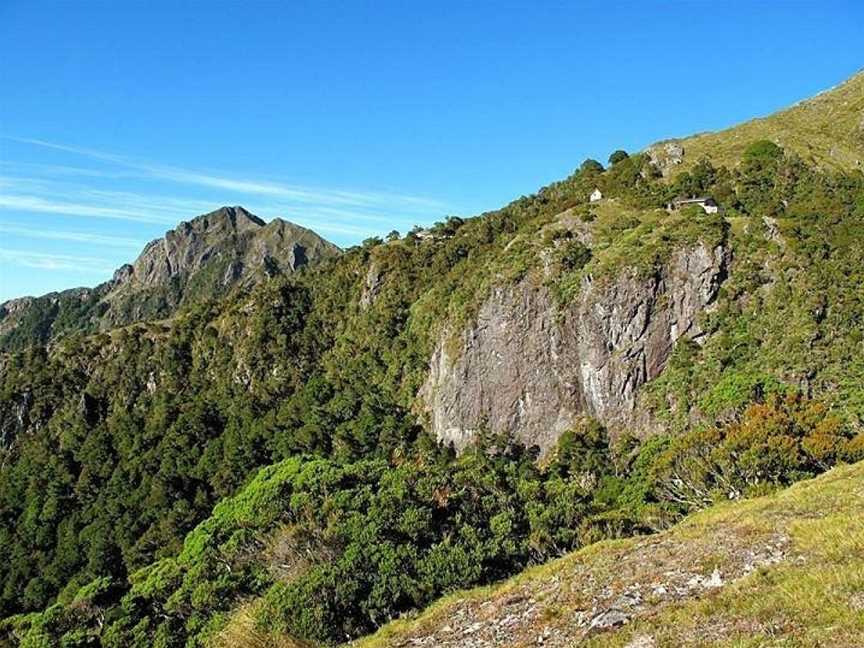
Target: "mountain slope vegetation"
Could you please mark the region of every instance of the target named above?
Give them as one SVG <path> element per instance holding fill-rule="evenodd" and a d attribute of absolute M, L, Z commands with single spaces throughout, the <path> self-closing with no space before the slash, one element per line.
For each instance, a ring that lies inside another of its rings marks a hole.
<path fill-rule="evenodd" d="M 492 213 L 365 242 L 340 254 L 323 252 L 302 273 L 236 274 L 243 290 L 205 289 L 150 318 L 131 294 L 128 304 L 137 321 L 99 330 L 78 325 L 22 337 L 0 356 L 0 543 L 8 552 L 0 570 L 0 638 L 11 645 L 191 646 L 231 644 L 239 629 L 268 642 L 329 645 L 360 637 L 457 589 L 487 584 L 599 540 L 657 532 L 718 501 L 760 495 L 864 456 L 864 174 L 853 167 L 816 165 L 770 140 L 754 140 L 728 166 L 702 159 L 666 177 L 649 154 L 616 153 L 607 169 L 590 159 L 569 177 Z M 675 198 L 711 194 L 724 210 L 664 209 Z M 238 259 L 257 246 L 231 239 L 225 259 Z M 248 218 L 254 241 L 266 228 Z M 841 91 L 862 89 L 855 79 Z M 588 200 L 596 187 L 605 198 Z"/>
<path fill-rule="evenodd" d="M 408 645 L 461 646 L 468 640 L 475 646 L 530 646 L 542 639 L 543 646 L 648 647 L 774 645 L 859 647 L 864 625 L 864 463 L 840 468 L 771 496 L 711 508 L 662 533 L 639 538 L 601 542 L 492 587 L 454 594 L 415 617 L 387 625 L 372 637 L 351 644 L 357 648 L 379 648 Z"/>

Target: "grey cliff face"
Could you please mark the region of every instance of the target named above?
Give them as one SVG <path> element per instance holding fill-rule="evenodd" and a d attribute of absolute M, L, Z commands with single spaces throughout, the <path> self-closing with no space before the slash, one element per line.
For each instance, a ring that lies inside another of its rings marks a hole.
<path fill-rule="evenodd" d="M 420 394 L 428 408 L 432 429 L 438 438 L 460 448 L 469 443 L 482 425 L 496 432 L 505 431 L 523 440 L 531 439 L 542 445 L 549 445 L 572 424 L 579 410 L 578 362 L 569 332 L 556 321 L 558 314 L 548 290 L 524 282 L 517 285 L 496 288 L 480 309 L 475 325 L 463 332 L 457 350 L 442 341 L 433 355 L 430 365 L 430 374 Z"/>
<path fill-rule="evenodd" d="M 641 280 L 631 273 L 620 276 L 610 283 L 599 286 L 592 284 L 585 286 L 574 312 L 568 313 L 576 339 L 582 399 L 587 413 L 614 430 L 633 424 L 637 390 L 643 384 L 657 377 L 664 368 L 676 341 L 683 336 L 699 343 L 705 335 L 699 324 L 699 315 L 712 304 L 726 275 L 729 256 L 723 247 L 709 249 L 701 245 L 691 249 L 677 251 L 659 274 Z"/>
<path fill-rule="evenodd" d="M 192 275 L 213 263 L 222 263 L 227 267 L 223 282 L 230 283 L 248 278 L 250 274 L 265 266 L 268 259 L 277 262 L 283 271 L 293 271 L 320 255 L 334 252 L 335 248 L 304 228 L 277 219 L 268 224 L 241 207 L 226 207 L 188 222 L 184 222 L 161 238 L 150 242 L 131 266 L 124 266 L 115 275 L 115 288 L 133 287 L 138 289 L 164 285 L 174 277 Z"/>
<path fill-rule="evenodd" d="M 593 416 L 613 432 L 639 424 L 636 405 L 637 389 L 663 371 L 676 340 L 684 336 L 697 342 L 704 338 L 698 316 L 713 303 L 728 268 L 728 251 L 722 247 L 711 249 L 701 245 L 677 252 L 665 266 L 653 276 L 641 277 L 629 270 L 610 280 L 586 281 L 577 300 L 563 308 L 556 304 L 546 288 L 525 280 L 515 285 L 496 288 L 480 309 L 476 322 L 459 336 L 457 345 L 440 342 L 430 361 L 430 374 L 419 395 L 436 437 L 461 449 L 483 426 L 494 432 L 504 432 L 529 445 L 538 445 L 544 452 L 552 448 L 560 435 L 584 415 Z"/>
<path fill-rule="evenodd" d="M 31 392 L 26 391 L 11 398 L 0 407 L 0 451 L 7 449 L 19 435 L 25 432 L 30 424 L 29 415 L 33 399 Z"/>

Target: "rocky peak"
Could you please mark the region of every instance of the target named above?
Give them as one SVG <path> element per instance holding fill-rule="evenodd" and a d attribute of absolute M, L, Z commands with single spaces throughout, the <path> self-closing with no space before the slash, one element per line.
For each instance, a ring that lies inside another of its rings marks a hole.
<path fill-rule="evenodd" d="M 247 287 L 270 276 L 291 273 L 300 268 L 340 253 L 340 249 L 310 230 L 280 219 L 266 222 L 240 206 L 227 206 L 183 222 L 160 238 L 148 243 L 134 262 L 117 268 L 111 280 L 91 289 L 77 289 L 40 297 L 15 300 L 0 305 L 0 348 L 4 338 L 30 317 L 40 319 L 38 329 L 45 332 L 37 341 L 46 341 L 62 333 L 54 330 L 54 320 L 62 304 L 75 301 L 79 321 L 73 322 L 75 330 L 105 329 L 147 319 L 168 317 L 182 304 L 215 297 L 237 286 Z M 82 309 L 79 303 L 87 301 L 86 307 Z"/>
<path fill-rule="evenodd" d="M 197 217 L 189 221 L 182 222 L 172 231 L 167 233 L 166 236 L 190 235 L 215 230 L 223 232 L 241 232 L 249 230 L 256 230 L 266 225 L 265 221 L 240 206 L 224 206 L 217 210 Z"/>
<path fill-rule="evenodd" d="M 309 230 L 280 219 L 274 219 L 269 224 L 240 206 L 225 207 L 182 223 L 162 237 L 149 243 L 131 267 L 124 266 L 115 275 L 115 284 L 118 289 L 160 286 L 177 276 L 190 277 L 206 267 L 219 266 L 224 285 L 248 278 L 249 274 L 258 271 L 266 262 L 268 274 L 272 274 L 273 262 L 281 270 L 292 271 L 321 255 L 326 256 L 339 250 Z"/>

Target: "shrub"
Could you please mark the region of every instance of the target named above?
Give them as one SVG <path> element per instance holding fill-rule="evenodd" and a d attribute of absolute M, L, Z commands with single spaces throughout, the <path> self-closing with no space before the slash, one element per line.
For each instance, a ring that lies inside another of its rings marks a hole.
<path fill-rule="evenodd" d="M 581 269 L 591 260 L 592 255 L 591 250 L 576 239 L 566 240 L 559 250 L 559 261 L 563 269 L 570 271 Z"/>
<path fill-rule="evenodd" d="M 855 455 L 857 446 L 846 426 L 821 403 L 806 399 L 797 393 L 784 396 L 772 395 L 764 402 L 754 403 L 747 407 L 740 419 L 725 425 L 713 426 L 687 433 L 672 442 L 653 467 L 653 475 L 659 497 L 689 510 L 701 508 L 721 498 L 736 499 L 765 488 L 787 485 L 799 479 L 820 473 L 846 457 Z"/>
<path fill-rule="evenodd" d="M 630 157 L 627 152 L 623 150 L 619 149 L 610 154 L 608 161 L 610 165 L 614 165 Z"/>
<path fill-rule="evenodd" d="M 596 160 L 588 158 L 584 161 L 580 167 L 580 173 L 587 175 L 596 175 L 604 172 L 604 168 L 602 164 Z"/>
<path fill-rule="evenodd" d="M 757 140 L 750 144 L 745 150 L 743 154 L 744 161 L 763 160 L 775 160 L 783 155 L 783 149 L 776 144 L 768 140 Z"/>

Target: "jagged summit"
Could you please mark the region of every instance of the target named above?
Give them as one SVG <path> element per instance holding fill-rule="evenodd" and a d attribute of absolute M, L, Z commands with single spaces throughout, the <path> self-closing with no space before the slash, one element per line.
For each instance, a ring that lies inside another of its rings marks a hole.
<path fill-rule="evenodd" d="M 199 301 L 222 294 L 238 286 L 249 286 L 267 277 L 290 273 L 340 252 L 339 248 L 308 229 L 278 218 L 267 223 L 241 206 L 225 206 L 216 210 L 182 222 L 163 236 L 148 243 L 136 260 L 117 269 L 111 280 L 92 289 L 73 289 L 40 297 L 11 300 L 0 306 L 0 346 L 7 346 L 21 322 L 38 322 L 39 340 L 29 340 L 22 335 L 22 342 L 44 341 L 66 331 L 54 330 L 58 314 L 65 310 L 72 310 L 77 314 L 73 321 L 63 321 L 78 330 L 92 330 L 126 324 L 144 319 L 169 316 L 182 304 Z"/>
<path fill-rule="evenodd" d="M 239 206 L 225 206 L 209 214 L 204 215 L 194 219 L 195 221 L 204 220 L 211 218 L 223 218 L 227 219 L 239 227 L 247 223 L 254 224 L 261 226 L 266 225 L 265 221 L 238 205 Z"/>
<path fill-rule="evenodd" d="M 293 271 L 317 258 L 334 254 L 339 250 L 310 230 L 280 219 L 273 220 L 270 225 L 241 206 L 226 207 L 180 223 L 176 228 L 148 244 L 134 263 L 124 267 L 114 280 L 117 288 L 129 284 L 140 287 L 160 285 L 177 275 L 193 275 L 206 267 L 211 270 L 218 265 L 225 287 L 240 281 L 247 281 L 264 269 L 267 274 Z"/>
<path fill-rule="evenodd" d="M 224 206 L 211 212 L 197 216 L 189 221 L 181 221 L 174 230 L 166 232 L 166 236 L 172 233 L 182 234 L 194 231 L 203 231 L 215 228 L 226 230 L 240 231 L 253 230 L 266 226 L 266 222 L 241 206 Z"/>

